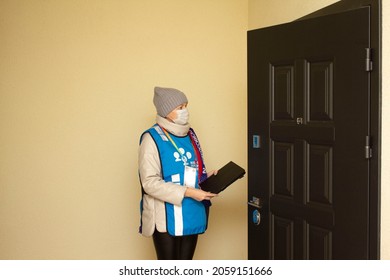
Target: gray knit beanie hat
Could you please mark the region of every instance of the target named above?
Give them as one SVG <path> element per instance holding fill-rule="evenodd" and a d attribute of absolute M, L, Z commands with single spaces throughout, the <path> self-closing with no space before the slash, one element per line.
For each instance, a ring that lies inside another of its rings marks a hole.
<path fill-rule="evenodd" d="M 156 108 L 158 115 L 165 118 L 167 115 L 177 107 L 184 103 L 188 103 L 188 102 L 187 98 L 184 93 L 176 89 L 170 88 L 155 87 L 154 90 L 154 95 L 153 102 Z"/>

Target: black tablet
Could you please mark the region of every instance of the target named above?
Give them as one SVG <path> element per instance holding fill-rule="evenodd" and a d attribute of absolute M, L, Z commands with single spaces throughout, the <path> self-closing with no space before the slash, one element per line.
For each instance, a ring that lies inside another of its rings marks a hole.
<path fill-rule="evenodd" d="M 215 175 L 212 175 L 205 180 L 199 184 L 202 190 L 218 194 L 229 186 L 237 180 L 241 178 L 246 174 L 245 170 L 234 162 L 231 161 L 217 171 L 219 172 Z"/>

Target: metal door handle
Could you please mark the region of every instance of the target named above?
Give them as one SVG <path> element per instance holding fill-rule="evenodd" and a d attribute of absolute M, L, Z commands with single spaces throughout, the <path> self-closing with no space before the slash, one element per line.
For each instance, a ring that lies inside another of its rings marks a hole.
<path fill-rule="evenodd" d="M 248 202 L 248 205 L 252 206 L 256 208 L 261 209 L 261 206 L 252 202 Z"/>
<path fill-rule="evenodd" d="M 262 202 L 260 198 L 253 196 L 251 200 L 248 203 L 248 205 L 252 206 L 256 208 L 261 209 L 262 207 Z"/>

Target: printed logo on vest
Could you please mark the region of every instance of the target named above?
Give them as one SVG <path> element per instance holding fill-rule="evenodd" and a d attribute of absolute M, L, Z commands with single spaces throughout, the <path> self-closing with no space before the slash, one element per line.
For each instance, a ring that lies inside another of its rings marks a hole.
<path fill-rule="evenodd" d="M 186 151 L 182 148 L 179 148 L 180 154 L 177 151 L 173 153 L 174 159 L 175 157 L 175 162 L 183 161 L 183 165 L 188 165 L 188 159 L 189 161 L 192 157 L 192 156 L 191 152 L 184 152 Z"/>

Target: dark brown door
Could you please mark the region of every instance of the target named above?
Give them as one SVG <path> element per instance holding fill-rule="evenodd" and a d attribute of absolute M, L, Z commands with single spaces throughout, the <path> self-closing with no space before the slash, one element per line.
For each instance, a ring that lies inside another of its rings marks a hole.
<path fill-rule="evenodd" d="M 248 240 L 248 259 L 369 259 L 369 211 L 370 123 L 370 8 L 364 7 L 349 11 L 256 30 L 248 32 Z"/>

